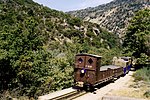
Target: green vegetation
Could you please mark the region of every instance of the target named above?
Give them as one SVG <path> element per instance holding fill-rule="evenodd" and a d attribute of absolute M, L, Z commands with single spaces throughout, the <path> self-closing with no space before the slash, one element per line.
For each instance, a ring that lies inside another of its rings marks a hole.
<path fill-rule="evenodd" d="M 135 81 L 139 81 L 143 80 L 147 82 L 150 82 L 150 74 L 149 76 L 150 69 L 149 68 L 150 66 L 146 67 L 142 68 L 144 69 L 137 70 L 137 71 L 133 76 L 135 77 Z"/>
<path fill-rule="evenodd" d="M 68 22 L 71 26 L 77 25 L 75 26 L 81 26 L 82 24 L 82 23 L 81 19 L 75 17 L 76 18 L 69 19 Z"/>
<path fill-rule="evenodd" d="M 91 53 L 101 55 L 105 58 L 104 59 L 103 64 L 109 64 L 111 59 L 116 55 L 120 55 L 120 48 L 119 39 L 113 34 L 108 32 L 103 29 L 98 25 L 87 22 L 84 22 L 78 18 L 73 17 L 58 11 L 52 10 L 48 8 L 35 3 L 31 0 L 4 0 L 0 2 L 0 63 L 0 93 L 8 91 L 11 96 L 19 98 L 21 96 L 25 96 L 37 98 L 38 96 L 49 92 L 58 90 L 72 86 L 73 82 L 73 70 L 74 60 L 75 54 L 82 52 L 87 53 Z M 6 98 L 0 95 L 0 99 Z"/>
<path fill-rule="evenodd" d="M 123 45 L 125 48 L 124 47 L 124 52 L 129 54 L 137 59 L 137 67 L 139 68 L 144 67 L 141 69 L 137 70 L 137 71 L 133 76 L 135 77 L 135 81 L 145 81 L 147 86 L 147 83 L 149 86 L 150 82 L 150 67 L 149 63 L 148 66 L 146 62 L 149 58 L 150 54 L 150 22 L 150 11 L 149 9 L 145 9 L 136 13 L 132 20 L 131 21 L 127 31 Z M 150 98 L 150 90 L 147 90 L 143 95 L 148 98 L 149 96 Z"/>
<path fill-rule="evenodd" d="M 144 84 L 149 86 L 150 84 L 150 73 L 149 75 L 150 71 L 150 67 L 149 69 L 150 65 L 146 67 L 143 67 L 142 69 L 135 71 L 137 72 L 133 75 L 134 77 L 136 82 L 141 81 L 145 81 L 146 84 Z M 143 95 L 148 98 L 150 97 L 150 89 L 148 88 L 144 91 L 146 91 Z"/>
<path fill-rule="evenodd" d="M 150 41 L 149 42 L 150 30 L 150 10 L 146 9 L 147 10 L 142 10 L 136 13 L 136 15 L 134 17 L 131 21 L 126 34 L 125 37 L 123 46 L 124 46 L 126 50 L 124 51 L 127 52 L 132 52 L 133 56 L 137 57 L 136 58 L 140 57 L 141 53 L 146 53 L 144 54 L 149 55 L 149 47 L 150 49 L 149 45 Z"/>
<path fill-rule="evenodd" d="M 73 17 L 62 12 L 55 11 L 48 8 L 35 3 L 31 0 L 4 0 L 0 2 L 0 65 L 0 93 L 2 94 L 7 91 L 9 92 L 11 96 L 19 98 L 21 96 L 26 96 L 36 98 L 40 95 L 72 86 L 73 84 L 73 72 L 74 60 L 75 54 L 80 53 L 90 53 L 99 55 L 103 56 L 103 60 L 102 64 L 110 64 L 113 57 L 121 55 L 121 46 L 118 37 L 112 33 L 108 32 L 100 27 L 99 25 L 83 21 L 81 19 Z M 125 49 L 125 54 L 136 54 L 139 59 L 139 64 L 144 64 L 143 59 L 147 59 L 149 52 L 149 22 L 149 10 L 144 10 L 137 14 L 131 23 L 126 34 L 124 43 Z M 140 21 L 144 23 L 140 24 Z M 0 96 L 0 98 L 6 98 Z M 131 43 L 135 42 L 136 44 Z"/>

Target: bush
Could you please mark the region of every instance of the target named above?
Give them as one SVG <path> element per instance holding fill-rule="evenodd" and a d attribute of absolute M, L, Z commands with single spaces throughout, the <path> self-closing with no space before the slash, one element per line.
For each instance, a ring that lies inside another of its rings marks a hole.
<path fill-rule="evenodd" d="M 145 53 L 141 53 L 140 56 L 140 58 L 137 58 L 137 63 L 138 65 L 142 65 L 146 64 L 146 62 L 148 58 L 148 57 Z"/>
<path fill-rule="evenodd" d="M 72 26 L 76 25 L 76 26 L 80 27 L 82 24 L 82 23 L 81 19 L 80 19 L 76 17 L 75 17 L 71 19 L 68 19 L 68 23 Z"/>
<path fill-rule="evenodd" d="M 133 75 L 135 79 L 135 81 L 139 81 L 144 80 L 142 81 L 150 82 L 150 73 L 149 75 L 150 71 L 150 67 L 149 69 L 150 66 L 146 67 L 145 67 L 139 70 L 137 70 L 137 72 Z"/>
<path fill-rule="evenodd" d="M 150 96 L 150 90 L 149 90 L 145 92 L 144 95 L 145 97 L 149 98 Z"/>

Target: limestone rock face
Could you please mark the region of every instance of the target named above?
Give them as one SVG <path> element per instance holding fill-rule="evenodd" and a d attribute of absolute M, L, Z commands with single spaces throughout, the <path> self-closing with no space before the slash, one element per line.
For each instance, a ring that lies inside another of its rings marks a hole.
<path fill-rule="evenodd" d="M 139 10 L 146 8 L 150 9 L 150 0 L 115 0 L 111 2 L 106 4 L 100 5 L 96 7 L 92 7 L 80 10 L 67 12 L 68 13 L 75 16 L 79 17 L 85 20 L 90 22 L 97 23 L 102 27 L 106 28 L 107 29 L 111 32 L 115 32 L 113 33 L 118 34 L 119 37 L 121 37 L 123 36 L 126 29 L 128 25 L 130 20 L 134 15 L 134 13 L 138 11 Z"/>

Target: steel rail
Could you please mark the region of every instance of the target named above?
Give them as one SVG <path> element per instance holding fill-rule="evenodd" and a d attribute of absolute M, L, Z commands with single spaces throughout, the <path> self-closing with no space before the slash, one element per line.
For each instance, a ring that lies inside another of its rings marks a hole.
<path fill-rule="evenodd" d="M 62 95 L 49 99 L 50 100 L 71 100 L 81 96 L 87 93 L 85 92 L 87 91 L 72 91 L 72 92 Z"/>

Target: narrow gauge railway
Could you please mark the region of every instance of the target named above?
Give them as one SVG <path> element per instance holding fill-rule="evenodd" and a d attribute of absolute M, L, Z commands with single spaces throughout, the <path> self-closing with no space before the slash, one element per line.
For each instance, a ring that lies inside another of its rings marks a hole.
<path fill-rule="evenodd" d="M 114 57 L 112 61 L 112 65 L 108 65 L 102 66 L 101 65 L 102 56 L 95 55 L 91 54 L 85 54 L 81 53 L 83 54 L 77 54 L 75 57 L 74 75 L 74 84 L 73 88 L 70 88 L 55 92 L 47 95 L 41 96 L 37 99 L 40 100 L 71 100 L 81 96 L 87 93 L 86 91 L 90 91 L 94 89 L 97 85 L 102 84 L 109 81 L 117 79 L 118 77 L 126 75 L 129 71 L 132 65 L 132 61 L 131 57 L 119 57 L 121 58 Z M 74 88 L 76 89 L 73 89 Z"/>
<path fill-rule="evenodd" d="M 88 91 L 94 89 L 94 87 L 100 84 L 116 79 L 121 76 L 122 76 L 126 75 L 129 71 L 132 65 L 132 62 L 131 57 L 119 57 L 121 58 L 114 57 L 113 60 L 112 65 L 109 65 L 101 66 L 101 62 L 102 56 L 95 55 L 91 54 L 77 54 L 75 58 L 74 75 L 74 85 L 76 89 L 83 89 Z"/>

